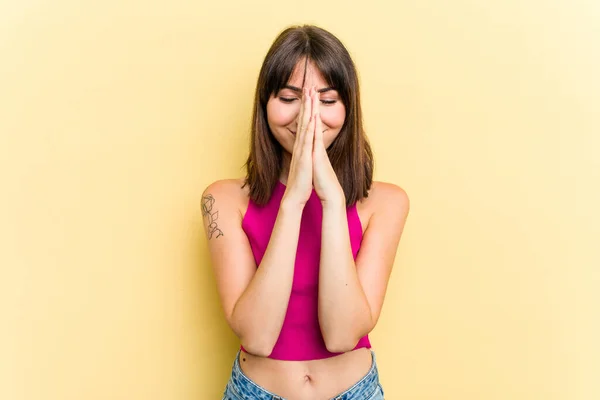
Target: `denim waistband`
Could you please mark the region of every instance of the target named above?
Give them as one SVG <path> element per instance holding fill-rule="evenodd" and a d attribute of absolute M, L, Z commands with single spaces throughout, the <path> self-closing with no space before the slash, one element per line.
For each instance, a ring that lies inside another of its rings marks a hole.
<path fill-rule="evenodd" d="M 276 395 L 263 388 L 254 382 L 244 374 L 240 367 L 239 360 L 240 351 L 238 351 L 233 366 L 231 376 L 226 388 L 225 397 L 227 399 L 233 398 L 237 400 L 285 400 L 284 398 Z M 380 387 L 375 352 L 370 349 L 372 357 L 372 364 L 369 372 L 351 387 L 343 392 L 335 396 L 332 400 L 364 400 L 371 399 L 374 394 Z"/>

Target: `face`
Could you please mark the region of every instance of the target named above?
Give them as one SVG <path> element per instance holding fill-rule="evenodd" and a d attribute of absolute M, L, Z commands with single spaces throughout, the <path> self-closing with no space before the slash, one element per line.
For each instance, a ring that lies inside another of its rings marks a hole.
<path fill-rule="evenodd" d="M 281 89 L 277 94 L 271 96 L 267 104 L 267 118 L 270 129 L 276 139 L 288 153 L 292 153 L 298 125 L 298 120 L 301 107 L 302 87 L 305 65 L 305 59 L 301 59 L 296 65 L 286 88 Z M 323 137 L 325 148 L 328 148 L 340 132 L 345 120 L 345 108 L 337 91 L 332 89 L 319 93 L 320 99 L 320 112 L 324 130 Z M 316 86 L 317 91 L 329 88 L 317 67 L 309 60 L 306 67 L 305 87 L 309 88 Z"/>

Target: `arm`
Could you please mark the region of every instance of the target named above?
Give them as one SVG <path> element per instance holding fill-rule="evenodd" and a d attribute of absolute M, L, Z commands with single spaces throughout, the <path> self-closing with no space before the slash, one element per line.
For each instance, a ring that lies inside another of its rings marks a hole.
<path fill-rule="evenodd" d="M 292 205 L 283 198 L 268 246 L 258 269 L 247 237 L 241 226 L 242 217 L 239 212 L 240 190 L 238 182 L 234 180 L 216 181 L 203 192 L 203 214 L 211 259 L 216 278 L 218 291 L 227 322 L 234 332 L 239 337 L 244 348 L 253 354 L 265 357 L 270 354 L 278 338 L 286 313 L 291 291 L 302 210 L 297 204 Z"/>
<path fill-rule="evenodd" d="M 366 229 L 360 249 L 355 263 L 351 249 L 345 203 L 323 204 L 323 215 L 321 257 L 319 277 L 319 320 L 323 336 L 328 350 L 332 352 L 344 352 L 352 350 L 360 339 L 373 329 L 379 317 L 398 245 L 409 209 L 409 201 L 405 192 L 395 185 L 379 183 L 377 196 L 373 200 L 377 206 Z"/>

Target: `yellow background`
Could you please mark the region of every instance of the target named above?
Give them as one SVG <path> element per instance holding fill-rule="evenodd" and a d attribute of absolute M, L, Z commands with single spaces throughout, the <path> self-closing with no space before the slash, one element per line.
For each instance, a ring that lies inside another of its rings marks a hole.
<path fill-rule="evenodd" d="M 598 247 L 600 236 L 600 3 L 593 0 L 454 0 L 349 3 L 340 1 L 143 1 L 7 0 L 0 2 L 0 399 L 168 400 L 220 399 L 238 344 L 221 315 L 201 223 L 200 200 L 202 190 L 214 180 L 243 175 L 254 86 L 263 57 L 275 36 L 292 23 L 315 23 L 333 32 L 346 44 L 357 64 L 361 78 L 365 124 L 376 155 L 376 179 L 397 183 L 407 191 L 413 203 L 380 321 L 372 335 L 387 399 L 509 400 L 592 400 L 600 398 L 600 257 Z"/>

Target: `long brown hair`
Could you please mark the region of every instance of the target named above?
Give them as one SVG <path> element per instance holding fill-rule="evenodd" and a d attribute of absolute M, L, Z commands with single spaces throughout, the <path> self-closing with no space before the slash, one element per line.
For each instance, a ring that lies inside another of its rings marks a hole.
<path fill-rule="evenodd" d="M 275 95 L 287 84 L 297 62 L 302 58 L 313 61 L 322 74 L 328 85 L 335 88 L 338 92 L 346 110 L 345 121 L 338 135 L 327 150 L 329 159 L 345 194 L 347 207 L 367 196 L 372 183 L 374 161 L 370 145 L 363 129 L 358 78 L 355 65 L 349 53 L 339 39 L 329 32 L 313 25 L 290 26 L 279 34 L 271 46 L 264 60 L 260 71 L 255 93 L 250 142 L 250 152 L 245 165 L 247 172 L 244 185 L 249 184 L 249 196 L 256 204 L 263 205 L 268 202 L 281 174 L 283 153 L 283 149 L 271 132 L 267 121 L 266 106 L 271 94 Z"/>

